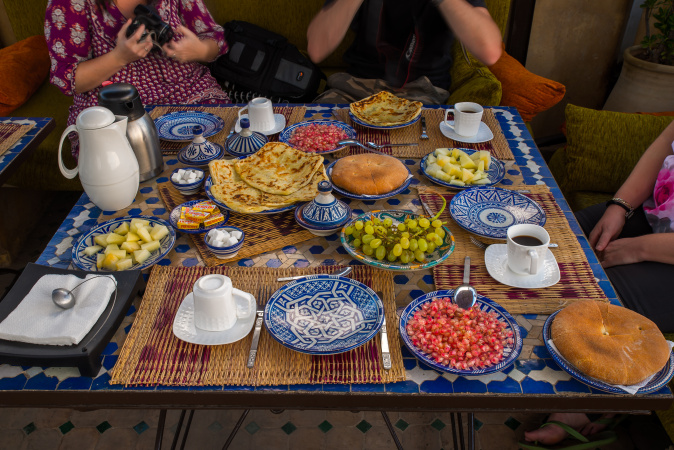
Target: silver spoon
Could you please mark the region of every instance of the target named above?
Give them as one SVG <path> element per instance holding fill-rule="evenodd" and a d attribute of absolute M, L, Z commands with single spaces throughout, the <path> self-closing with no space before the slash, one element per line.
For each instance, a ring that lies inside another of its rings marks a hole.
<path fill-rule="evenodd" d="M 63 309 L 69 309 L 76 305 L 76 298 L 73 293 L 73 291 L 83 284 L 96 278 L 102 277 L 109 278 L 108 276 L 99 275 L 83 281 L 70 290 L 63 288 L 57 288 L 52 291 L 52 299 L 55 304 L 59 307 Z"/>
<path fill-rule="evenodd" d="M 381 154 L 386 156 L 390 156 L 391 155 L 386 155 L 385 153 L 378 151 L 356 140 L 352 139 L 345 139 L 347 140 L 342 140 L 337 143 L 338 146 L 353 145 L 359 146 L 368 151 L 375 153 Z"/>
<path fill-rule="evenodd" d="M 416 143 L 399 143 L 395 144 L 393 143 L 381 145 L 373 142 L 368 141 L 367 144 L 369 146 L 376 149 L 380 149 L 388 146 L 389 147 L 410 146 L 417 146 L 420 144 Z"/>
<path fill-rule="evenodd" d="M 340 276 L 346 276 L 352 271 L 352 267 L 349 266 L 339 271 L 334 272 L 331 274 L 327 274 L 329 275 Z M 308 277 L 310 275 L 301 275 L 303 276 L 298 276 L 286 277 L 278 278 L 277 281 L 288 281 L 295 280 Z"/>
<path fill-rule="evenodd" d="M 456 289 L 454 293 L 454 303 L 462 309 L 469 309 L 476 303 L 477 296 L 476 290 L 469 284 L 470 262 L 470 256 L 465 256 L 464 269 L 463 284 Z"/>

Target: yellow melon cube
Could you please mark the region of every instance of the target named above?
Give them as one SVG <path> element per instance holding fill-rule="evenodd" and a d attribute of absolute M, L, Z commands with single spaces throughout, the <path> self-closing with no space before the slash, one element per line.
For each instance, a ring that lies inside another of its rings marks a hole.
<path fill-rule="evenodd" d="M 148 252 L 152 252 L 160 248 L 161 245 L 159 241 L 152 241 L 147 243 L 141 244 L 141 249 L 144 249 L 150 251 Z"/>

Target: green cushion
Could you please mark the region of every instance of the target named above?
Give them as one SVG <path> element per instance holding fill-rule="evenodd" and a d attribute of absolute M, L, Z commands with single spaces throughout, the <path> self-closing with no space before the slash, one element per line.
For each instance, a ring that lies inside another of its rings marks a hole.
<path fill-rule="evenodd" d="M 486 5 L 493 19 L 499 27 L 501 31 L 503 37 L 505 37 L 505 33 L 507 29 L 511 4 L 511 0 L 485 0 Z"/>
<path fill-rule="evenodd" d="M 447 103 L 452 104 L 465 101 L 474 102 L 484 106 L 495 106 L 500 104 L 502 93 L 501 83 L 499 81 L 488 68 L 475 59 L 472 55 L 468 54 L 469 62 L 464 56 L 458 41 L 453 47 L 453 52 L 454 62 L 450 72 L 452 80 L 452 85 L 450 88 L 450 96 Z"/>

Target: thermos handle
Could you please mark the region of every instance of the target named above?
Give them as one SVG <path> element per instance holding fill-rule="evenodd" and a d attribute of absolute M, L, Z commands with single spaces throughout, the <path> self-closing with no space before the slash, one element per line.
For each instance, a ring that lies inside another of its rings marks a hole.
<path fill-rule="evenodd" d="M 63 162 L 62 157 L 62 146 L 65 139 L 70 132 L 77 132 L 77 129 L 75 125 L 70 125 L 72 126 L 67 127 L 61 136 L 58 153 L 58 160 L 59 168 L 64 177 L 69 179 L 73 179 L 78 173 L 78 165 L 73 169 L 66 168 Z"/>

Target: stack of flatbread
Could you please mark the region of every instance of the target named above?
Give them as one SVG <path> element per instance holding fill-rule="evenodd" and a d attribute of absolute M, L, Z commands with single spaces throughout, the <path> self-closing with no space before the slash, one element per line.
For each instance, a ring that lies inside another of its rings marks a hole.
<path fill-rule="evenodd" d="M 212 185 L 210 191 L 214 198 L 233 210 L 242 213 L 256 213 L 286 207 L 298 202 L 311 201 L 318 193 L 317 187 L 320 182 L 328 180 L 323 163 L 323 157 L 303 152 L 280 142 L 271 142 L 266 144 L 256 153 L 242 160 L 216 160 L 209 163 Z"/>
<path fill-rule="evenodd" d="M 410 101 L 406 99 L 398 97 L 386 91 L 382 91 L 364 99 L 350 104 L 350 110 L 353 115 L 362 121 L 369 124 L 379 126 L 392 126 L 406 124 L 417 118 L 421 113 L 423 103 L 416 101 Z"/>

